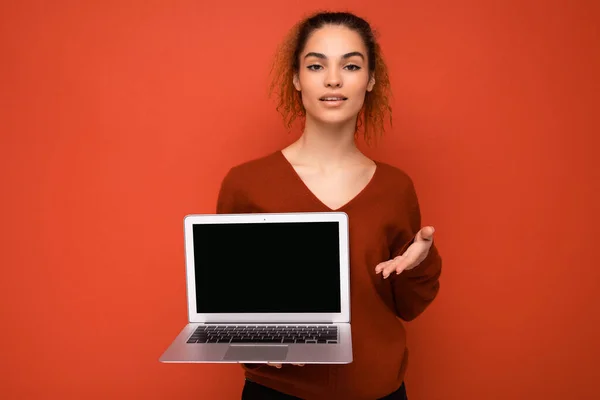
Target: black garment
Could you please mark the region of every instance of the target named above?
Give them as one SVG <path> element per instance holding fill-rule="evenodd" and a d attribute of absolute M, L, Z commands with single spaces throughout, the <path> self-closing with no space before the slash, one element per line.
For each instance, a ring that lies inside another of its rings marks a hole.
<path fill-rule="evenodd" d="M 299 398 L 285 394 L 252 381 L 246 379 L 245 384 L 243 388 L 241 400 L 300 400 Z M 408 400 L 404 383 L 394 392 L 378 400 Z"/>

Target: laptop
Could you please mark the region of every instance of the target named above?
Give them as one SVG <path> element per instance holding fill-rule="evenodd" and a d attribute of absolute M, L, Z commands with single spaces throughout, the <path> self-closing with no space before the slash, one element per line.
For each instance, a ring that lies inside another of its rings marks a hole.
<path fill-rule="evenodd" d="M 352 362 L 349 284 L 349 244 L 348 215 L 342 212 L 300 213 L 196 214 L 184 217 L 187 289 L 188 323 L 161 356 L 160 361 L 166 363 L 263 363 L 344 364 Z"/>

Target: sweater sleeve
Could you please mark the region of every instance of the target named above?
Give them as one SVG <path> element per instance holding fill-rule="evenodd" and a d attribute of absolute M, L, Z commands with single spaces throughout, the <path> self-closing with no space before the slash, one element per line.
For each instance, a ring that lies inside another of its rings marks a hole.
<path fill-rule="evenodd" d="M 440 287 L 439 278 L 441 274 L 442 261 L 434 240 L 426 258 L 417 266 L 410 270 L 401 272 L 398 276 L 394 273 L 390 275 L 394 301 L 397 315 L 403 320 L 411 321 L 421 314 L 437 296 Z M 409 227 L 400 230 L 392 244 L 391 253 L 392 258 L 402 255 L 414 241 L 416 235 L 421 228 L 421 215 L 419 203 L 413 182 L 411 180 L 408 188 L 406 201 L 408 214 Z"/>
<path fill-rule="evenodd" d="M 218 195 L 216 207 L 216 214 L 232 214 L 241 212 L 241 194 L 239 189 L 236 184 L 235 177 L 235 169 L 231 168 L 223 179 L 221 183 Z"/>

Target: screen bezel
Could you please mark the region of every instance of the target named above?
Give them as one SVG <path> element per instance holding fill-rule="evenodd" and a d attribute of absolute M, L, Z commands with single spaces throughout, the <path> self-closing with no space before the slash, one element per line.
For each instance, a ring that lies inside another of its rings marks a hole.
<path fill-rule="evenodd" d="M 269 213 L 235 214 L 192 214 L 185 216 L 184 221 L 185 253 L 186 257 L 186 280 L 188 311 L 189 322 L 194 323 L 331 323 L 350 323 L 349 268 L 349 248 L 348 215 L 343 212 L 305 212 L 303 213 Z M 280 222 L 337 222 L 339 227 L 340 283 L 341 308 L 339 313 L 198 313 L 196 306 L 195 265 L 194 260 L 193 231 L 193 225 L 198 224 L 256 223 L 277 223 Z"/>

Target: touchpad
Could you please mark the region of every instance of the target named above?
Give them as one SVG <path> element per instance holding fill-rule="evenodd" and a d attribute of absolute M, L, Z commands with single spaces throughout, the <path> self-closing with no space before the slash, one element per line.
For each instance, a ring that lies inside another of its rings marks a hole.
<path fill-rule="evenodd" d="M 223 358 L 223 360 L 238 361 L 282 361 L 286 359 L 288 350 L 288 346 L 230 346 Z"/>

